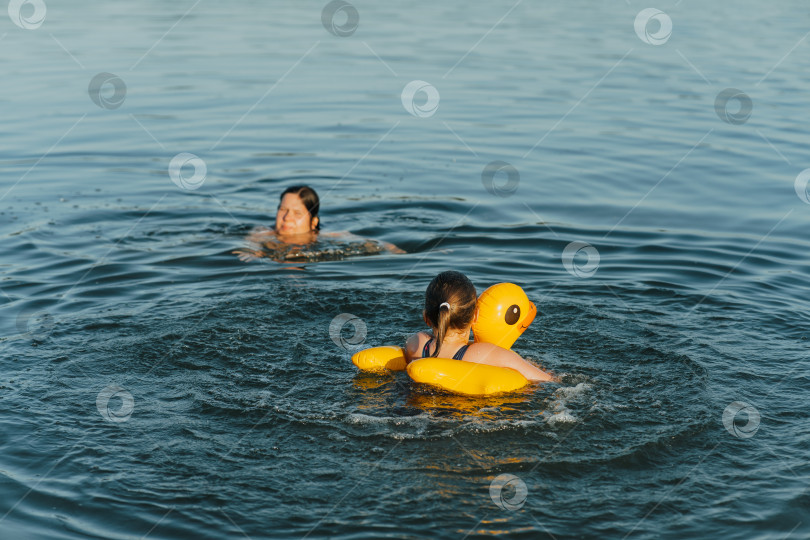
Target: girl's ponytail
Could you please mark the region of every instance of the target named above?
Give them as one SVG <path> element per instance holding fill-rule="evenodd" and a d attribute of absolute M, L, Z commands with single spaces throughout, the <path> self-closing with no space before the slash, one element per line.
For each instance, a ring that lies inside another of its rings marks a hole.
<path fill-rule="evenodd" d="M 436 343 L 436 348 L 432 356 L 433 357 L 438 357 L 440 350 L 441 344 L 443 341 L 449 324 L 450 316 L 450 306 L 448 302 L 443 302 L 439 307 L 437 320 Z"/>
<path fill-rule="evenodd" d="M 428 286 L 425 296 L 425 305 L 424 314 L 425 320 L 433 330 L 433 336 L 436 341 L 436 349 L 431 357 L 438 357 L 442 343 L 449 329 L 455 329 L 460 330 L 468 327 L 472 324 L 475 312 L 477 296 L 474 286 L 468 278 L 459 272 L 455 271 L 444 271 L 435 277 Z"/>

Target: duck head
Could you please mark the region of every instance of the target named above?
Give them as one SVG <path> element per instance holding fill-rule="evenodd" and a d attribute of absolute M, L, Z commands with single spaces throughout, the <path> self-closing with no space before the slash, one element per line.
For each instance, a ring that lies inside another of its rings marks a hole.
<path fill-rule="evenodd" d="M 488 342 L 509 349 L 536 317 L 536 306 L 530 301 L 521 287 L 511 283 L 499 283 L 488 288 L 479 297 L 477 303 L 477 315 L 472 327 L 475 342 Z"/>

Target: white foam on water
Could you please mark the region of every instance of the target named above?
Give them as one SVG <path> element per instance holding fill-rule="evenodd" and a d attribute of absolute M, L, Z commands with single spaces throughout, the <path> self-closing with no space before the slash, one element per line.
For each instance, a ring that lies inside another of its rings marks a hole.
<path fill-rule="evenodd" d="M 369 428 L 377 434 L 390 436 L 395 439 L 409 439 L 422 438 L 430 426 L 431 419 L 427 413 L 422 413 L 415 416 L 375 416 L 356 412 L 350 413 L 344 418 L 347 423 Z"/>
<path fill-rule="evenodd" d="M 585 395 L 593 386 L 582 381 L 575 386 L 558 388 L 553 395 L 553 400 L 550 407 L 552 412 L 548 414 L 546 420 L 548 424 L 565 423 L 573 423 L 580 420 L 567 408 L 566 404 L 570 401 L 575 400 Z"/>
<path fill-rule="evenodd" d="M 536 427 L 542 423 L 539 418 L 529 419 L 505 418 L 481 418 L 474 414 L 462 415 L 450 418 L 442 417 L 436 418 L 428 412 L 424 412 L 418 415 L 405 417 L 375 416 L 357 412 L 346 415 L 345 423 L 366 427 L 381 435 L 386 435 L 398 440 L 433 438 L 449 438 L 462 432 L 473 433 L 487 433 L 504 430 L 527 429 Z M 490 413 L 497 409 L 491 408 Z"/>
<path fill-rule="evenodd" d="M 547 420 L 547 424 L 566 423 L 574 423 L 578 421 L 578 418 L 572 414 L 568 409 L 563 408 L 563 410 L 550 415 Z"/>
<path fill-rule="evenodd" d="M 349 413 L 346 418 L 349 423 L 364 425 L 380 425 L 403 426 L 424 426 L 429 419 L 425 412 L 415 416 L 398 416 L 394 417 L 382 416 L 374 416 L 361 413 Z"/>
<path fill-rule="evenodd" d="M 583 394 L 592 388 L 591 385 L 583 382 L 579 382 L 576 386 L 570 387 L 563 387 L 556 390 L 555 394 L 559 394 L 559 397 L 563 399 L 572 399 L 577 397 Z"/>

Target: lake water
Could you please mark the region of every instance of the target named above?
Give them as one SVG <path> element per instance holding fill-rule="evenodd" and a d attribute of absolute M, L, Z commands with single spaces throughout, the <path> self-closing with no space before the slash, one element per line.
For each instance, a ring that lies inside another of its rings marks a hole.
<path fill-rule="evenodd" d="M 480 538 L 807 538 L 810 534 L 807 396 L 810 262 L 807 135 L 810 13 L 805 2 L 519 2 L 131 2 L 14 2 L 0 20 L 0 56 L 4 73 L 0 101 L 0 255 L 2 319 L 0 386 L 0 535 L 4 538 Z M 480 290 L 503 280 L 520 284 L 538 307 L 538 317 L 514 349 L 561 377 L 562 382 L 488 399 L 462 398 L 415 386 L 404 374 L 360 375 L 348 359 L 353 348 L 399 343 L 420 328 L 423 297 L 428 281 L 444 268 L 465 272 Z M 271 225 L 280 191 L 298 182 L 310 184 L 321 194 L 323 228 L 396 244 L 407 252 L 311 263 L 241 262 L 231 253 L 253 227 Z"/>

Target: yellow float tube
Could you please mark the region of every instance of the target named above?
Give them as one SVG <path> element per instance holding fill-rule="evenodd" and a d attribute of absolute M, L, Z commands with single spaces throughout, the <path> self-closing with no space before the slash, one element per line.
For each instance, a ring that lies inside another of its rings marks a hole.
<path fill-rule="evenodd" d="M 415 360 L 407 365 L 404 351 L 400 346 L 383 346 L 362 350 L 352 356 L 352 362 L 363 371 L 394 370 L 407 370 L 409 376 L 416 382 L 429 384 L 452 392 L 469 395 L 487 395 L 515 391 L 527 385 L 529 381 L 515 370 L 459 360 L 428 357 Z M 479 296 L 477 303 L 477 316 L 473 325 L 474 342 L 487 342 L 509 349 L 536 317 L 536 308 L 519 286 L 509 283 L 500 283 L 490 287 Z"/>

